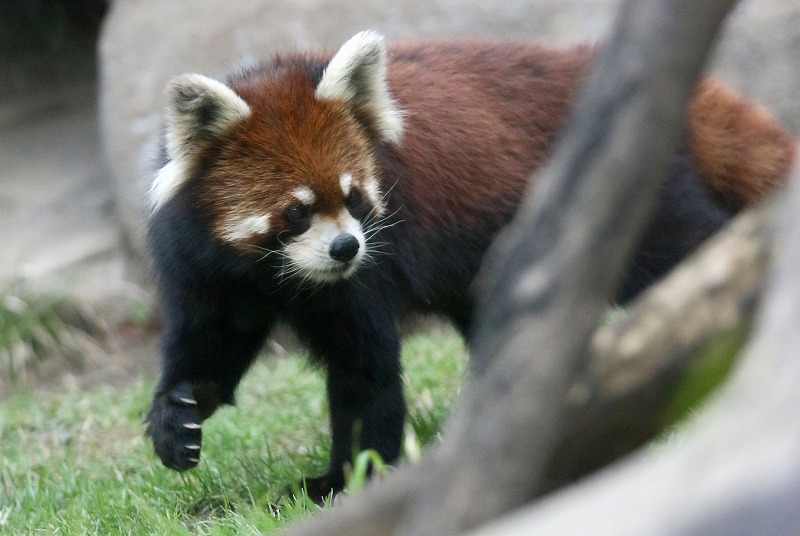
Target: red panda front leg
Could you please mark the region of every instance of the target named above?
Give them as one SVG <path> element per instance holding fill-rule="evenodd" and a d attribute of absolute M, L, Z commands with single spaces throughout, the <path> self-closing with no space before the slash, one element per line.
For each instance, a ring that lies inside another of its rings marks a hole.
<path fill-rule="evenodd" d="M 332 492 L 342 491 L 345 483 L 345 468 L 351 464 L 355 453 L 369 449 L 376 450 L 385 463 L 393 463 L 399 458 L 402 441 L 403 425 L 406 411 L 402 385 L 399 336 L 394 319 L 387 311 L 374 306 L 369 310 L 365 310 L 360 314 L 339 314 L 334 317 L 306 319 L 305 325 L 296 326 L 301 337 L 307 341 L 314 356 L 326 363 L 328 396 L 332 439 L 331 455 L 328 472 L 323 476 L 305 479 L 304 483 L 307 495 L 319 503 Z"/>
<path fill-rule="evenodd" d="M 261 347 L 272 322 L 270 316 L 258 308 L 246 294 L 211 290 L 207 288 L 200 292 L 173 293 L 173 300 L 165 300 L 166 328 L 162 343 L 162 374 L 147 416 L 147 433 L 152 439 L 155 451 L 166 467 L 180 471 L 192 468 L 199 462 L 202 440 L 201 423 L 213 413 L 220 404 L 234 404 L 234 390 Z"/>

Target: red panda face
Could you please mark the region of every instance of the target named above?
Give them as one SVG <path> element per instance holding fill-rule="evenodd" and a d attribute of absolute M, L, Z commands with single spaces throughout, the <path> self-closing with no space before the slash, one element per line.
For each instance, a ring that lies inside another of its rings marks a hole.
<path fill-rule="evenodd" d="M 252 113 L 226 136 L 204 175 L 199 196 L 207 213 L 212 215 L 214 236 L 238 249 L 261 257 L 265 254 L 258 246 L 271 236 L 276 236 L 282 247 L 283 270 L 288 274 L 315 281 L 329 281 L 348 276 L 354 272 L 368 250 L 366 228 L 384 212 L 375 162 L 367 137 L 363 130 L 339 103 L 317 100 L 307 81 L 283 81 L 278 86 L 237 88 L 250 107 Z"/>
<path fill-rule="evenodd" d="M 266 71 L 236 79 L 229 86 L 198 75 L 185 75 L 174 81 L 169 92 L 173 104 L 168 112 L 167 150 L 170 160 L 154 180 L 150 198 L 156 208 L 183 187 L 191 188 L 200 210 L 210 218 L 212 236 L 256 261 L 272 256 L 279 259 L 281 274 L 315 282 L 335 281 L 352 275 L 370 252 L 369 238 L 385 211 L 375 159 L 365 126 L 354 117 L 372 120 L 371 129 L 390 141 L 398 141 L 401 131 L 400 117 L 386 89 L 383 44 L 371 34 L 358 35 L 331 60 L 316 88 L 305 69 L 277 73 Z"/>

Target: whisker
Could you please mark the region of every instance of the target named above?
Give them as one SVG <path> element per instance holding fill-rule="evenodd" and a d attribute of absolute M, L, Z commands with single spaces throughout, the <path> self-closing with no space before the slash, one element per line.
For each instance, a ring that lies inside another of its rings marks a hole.
<path fill-rule="evenodd" d="M 244 244 L 250 249 L 252 249 L 258 252 L 263 252 L 265 253 L 254 262 L 258 263 L 266 259 L 273 254 L 279 255 L 282 253 L 275 250 L 271 250 L 263 247 L 252 244 Z"/>
<path fill-rule="evenodd" d="M 403 219 L 398 221 L 381 227 L 376 229 L 371 229 L 364 233 L 367 239 L 371 238 L 380 232 L 384 230 L 392 227 L 400 223 L 403 223 Z"/>
<path fill-rule="evenodd" d="M 400 212 L 401 208 L 399 208 L 394 211 L 388 214 L 380 216 L 379 218 L 371 220 L 371 216 L 368 215 L 365 219 L 366 219 L 368 224 L 371 225 L 377 224 L 385 221 L 394 216 L 399 212 Z"/>
<path fill-rule="evenodd" d="M 382 206 L 384 201 L 385 201 L 389 194 L 394 188 L 398 183 L 397 179 L 381 196 L 378 203 L 369 211 L 366 217 L 367 219 L 372 217 L 373 213 L 377 210 L 379 206 Z"/>
<path fill-rule="evenodd" d="M 365 223 L 367 228 L 373 228 L 382 226 L 388 221 L 396 215 L 401 209 L 394 210 L 394 212 L 373 220 L 367 220 Z"/>

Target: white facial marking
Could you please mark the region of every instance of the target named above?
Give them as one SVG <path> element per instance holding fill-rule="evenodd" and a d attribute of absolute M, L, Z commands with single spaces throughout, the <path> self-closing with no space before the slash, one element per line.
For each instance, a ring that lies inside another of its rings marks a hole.
<path fill-rule="evenodd" d="M 382 215 L 385 211 L 385 206 L 382 202 L 382 198 L 379 186 L 378 181 L 375 177 L 368 177 L 363 183 L 363 189 L 369 199 L 375 207 L 374 211 L 376 215 Z"/>
<path fill-rule="evenodd" d="M 343 173 L 340 177 L 340 186 L 344 196 L 347 196 L 350 192 L 352 186 L 353 178 L 350 173 Z"/>
<path fill-rule="evenodd" d="M 386 53 L 383 36 L 373 31 L 362 31 L 347 41 L 333 57 L 324 71 L 315 93 L 318 99 L 327 100 L 340 100 L 363 108 L 374 120 L 381 136 L 385 140 L 396 144 L 401 141 L 403 133 L 403 113 L 390 94 L 386 77 Z"/>
<path fill-rule="evenodd" d="M 308 230 L 303 233 L 285 247 L 284 251 L 292 265 L 287 269 L 305 279 L 321 282 L 332 282 L 346 278 L 354 273 L 364 255 L 365 247 L 365 239 L 360 222 L 343 209 L 336 217 L 317 215 L 312 216 L 311 224 Z M 333 241 L 342 234 L 351 234 L 359 241 L 359 249 L 353 259 L 345 263 L 332 259 L 329 253 Z"/>
<path fill-rule="evenodd" d="M 308 205 L 312 205 L 316 199 L 316 195 L 310 188 L 303 186 L 295 188 L 291 193 L 294 197 L 299 201 L 304 204 Z"/>
<path fill-rule="evenodd" d="M 233 242 L 243 240 L 258 234 L 263 234 L 267 232 L 269 228 L 269 213 L 261 216 L 249 216 L 247 217 L 235 216 L 229 219 L 224 226 L 222 238 L 228 241 Z"/>
<path fill-rule="evenodd" d="M 377 179 L 373 177 L 370 177 L 363 182 L 363 188 L 367 196 L 373 204 L 377 204 L 381 201 L 379 188 Z"/>

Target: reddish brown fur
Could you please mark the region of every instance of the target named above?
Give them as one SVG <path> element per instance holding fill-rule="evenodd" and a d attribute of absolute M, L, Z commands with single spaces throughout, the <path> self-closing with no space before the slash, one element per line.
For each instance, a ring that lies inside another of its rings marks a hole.
<path fill-rule="evenodd" d="M 794 139 L 782 128 L 765 108 L 744 98 L 718 81 L 708 78 L 701 83 L 688 109 L 687 134 L 690 152 L 701 173 L 712 189 L 748 205 L 785 182 L 797 154 L 797 145 Z"/>
<path fill-rule="evenodd" d="M 525 184 L 519 177 L 526 176 L 544 160 L 567 114 L 570 103 L 593 58 L 595 48 L 587 46 L 558 50 L 518 43 L 495 44 L 476 40 L 399 45 L 389 51 L 388 81 L 393 95 L 405 113 L 405 131 L 400 158 L 408 173 L 403 176 L 418 225 L 434 229 L 455 218 L 471 227 L 476 218 L 486 218 L 486 205 L 498 207 L 497 214 L 507 213 L 508 205 L 516 203 Z M 283 208 L 292 202 L 291 187 L 308 185 L 320 196 L 318 212 L 332 214 L 340 209 L 342 196 L 337 177 L 343 172 L 353 173 L 357 181 L 377 173 L 367 134 L 341 104 L 316 99 L 312 82 L 303 70 L 288 70 L 232 83 L 232 87 L 251 107 L 253 114 L 227 134 L 228 141 L 211 161 L 206 199 L 219 231 L 233 211 L 243 216 Z M 712 78 L 704 80 L 688 110 L 687 135 L 689 152 L 712 189 L 745 205 L 783 182 L 796 155 L 796 143 L 763 108 L 747 101 Z M 283 219 L 271 218 L 272 230 L 279 229 Z M 329 54 L 313 59 L 325 61 Z"/>
<path fill-rule="evenodd" d="M 314 208 L 321 214 L 335 215 L 342 207 L 342 194 L 339 184 L 340 173 L 349 172 L 358 180 L 375 175 L 376 167 L 367 137 L 340 103 L 316 100 L 313 87 L 304 72 L 285 73 L 278 84 L 273 80 L 251 80 L 232 87 L 249 104 L 252 114 L 230 131 L 209 160 L 204 199 L 214 217 L 214 225 L 219 236 L 228 216 L 235 215 L 248 216 L 269 210 L 274 213 L 270 221 L 270 232 L 280 231 L 286 222 L 275 213 L 297 201 L 289 194 L 293 188 L 302 185 L 313 188 L 319 198 Z"/>
<path fill-rule="evenodd" d="M 405 122 L 406 132 L 400 157 L 410 173 L 403 179 L 415 182 L 408 190 L 419 226 L 433 229 L 439 228 L 445 219 L 462 220 L 465 227 L 472 227 L 476 218 L 486 218 L 486 207 L 496 207 L 496 214 L 507 213 L 510 205 L 515 204 L 525 184 L 518 178 L 526 176 L 545 159 L 555 135 L 565 119 L 568 106 L 590 61 L 589 46 L 559 51 L 527 45 L 453 42 L 399 47 L 391 51 L 388 74 L 389 84 L 400 105 L 407 113 Z"/>

